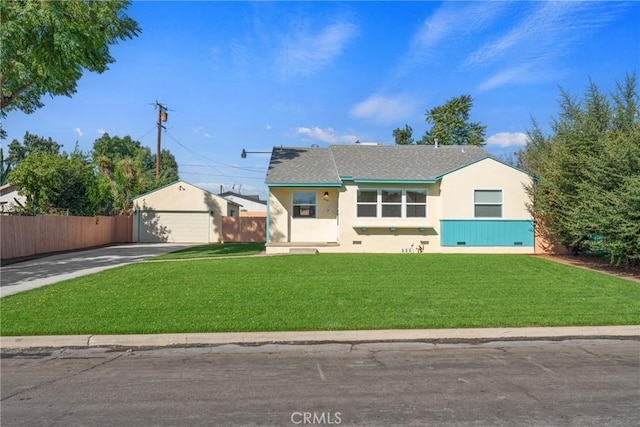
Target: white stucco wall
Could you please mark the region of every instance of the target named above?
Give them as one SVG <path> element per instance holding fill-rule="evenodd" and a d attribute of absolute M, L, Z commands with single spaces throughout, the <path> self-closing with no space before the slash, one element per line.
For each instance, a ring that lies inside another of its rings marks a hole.
<path fill-rule="evenodd" d="M 442 207 L 442 219 L 474 219 L 474 190 L 502 190 L 503 204 L 502 219 L 532 219 L 526 207 L 529 199 L 524 188 L 525 184 L 529 184 L 531 180 L 530 176 L 523 172 L 491 159 L 485 159 L 444 176 L 441 181 Z"/>
<path fill-rule="evenodd" d="M 325 243 L 338 241 L 338 220 L 337 216 L 338 204 L 338 188 L 313 188 L 271 188 L 269 198 L 270 213 L 269 218 L 269 243 L 275 243 L 296 242 L 300 243 L 319 242 Z M 292 196 L 294 191 L 310 191 L 316 193 L 316 218 L 292 218 L 293 209 Z M 329 200 L 324 200 L 323 196 L 325 192 L 329 192 Z"/>
<path fill-rule="evenodd" d="M 435 228 L 439 226 L 439 222 L 441 206 L 438 188 L 438 184 L 383 184 L 377 185 L 348 183 L 341 192 L 340 205 L 340 248 L 334 249 L 341 252 L 396 253 L 409 250 L 413 247 L 416 251 L 418 246 L 422 246 L 426 252 L 433 251 L 439 247 L 439 237 L 435 232 Z M 357 199 L 358 189 L 418 189 L 427 190 L 427 218 L 357 218 Z M 396 231 L 390 231 L 391 227 L 395 227 Z"/>

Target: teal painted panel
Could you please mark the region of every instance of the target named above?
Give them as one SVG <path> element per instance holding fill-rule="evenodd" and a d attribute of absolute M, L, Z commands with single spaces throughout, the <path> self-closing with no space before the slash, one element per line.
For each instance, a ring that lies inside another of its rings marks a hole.
<path fill-rule="evenodd" d="M 534 234 L 533 221 L 529 220 L 441 220 L 441 242 L 442 246 L 527 246 L 532 247 L 534 244 Z"/>

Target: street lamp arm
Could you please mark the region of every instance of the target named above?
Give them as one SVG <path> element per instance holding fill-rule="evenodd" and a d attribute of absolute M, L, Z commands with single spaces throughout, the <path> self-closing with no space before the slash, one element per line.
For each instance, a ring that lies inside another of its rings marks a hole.
<path fill-rule="evenodd" d="M 269 154 L 272 152 L 270 151 L 247 151 L 244 149 L 243 149 L 241 154 L 241 158 L 245 159 L 247 156 L 247 154 Z"/>

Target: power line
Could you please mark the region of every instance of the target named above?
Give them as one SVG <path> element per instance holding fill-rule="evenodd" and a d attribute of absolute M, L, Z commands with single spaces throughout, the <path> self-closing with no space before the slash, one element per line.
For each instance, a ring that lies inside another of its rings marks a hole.
<path fill-rule="evenodd" d="M 156 126 L 154 126 L 150 129 L 144 134 L 142 136 L 135 139 L 136 141 L 140 141 L 141 140 L 154 130 L 156 129 Z"/>
<path fill-rule="evenodd" d="M 189 175 L 210 176 L 215 176 L 217 177 L 222 176 L 228 178 L 240 179 L 251 180 L 257 180 L 261 181 L 265 178 L 261 177 L 255 177 L 237 176 L 233 176 L 222 174 L 205 173 L 199 172 L 190 172 L 180 171 L 180 174 Z"/>
<path fill-rule="evenodd" d="M 242 167 L 244 168 L 233 166 L 228 166 L 235 169 L 240 169 L 245 170 L 250 172 L 263 173 L 266 171 L 267 167 Z M 179 165 L 181 166 L 190 167 L 204 167 L 208 168 L 213 166 L 205 164 L 189 164 L 183 163 Z"/>
<path fill-rule="evenodd" d="M 174 142 L 186 150 L 198 157 L 212 163 L 225 167 L 242 170 L 255 173 L 259 173 L 263 174 L 265 170 L 261 171 L 253 170 L 250 168 L 242 167 L 223 163 L 209 158 L 189 148 L 183 144 L 181 142 L 165 129 L 165 134 L 169 136 Z"/>

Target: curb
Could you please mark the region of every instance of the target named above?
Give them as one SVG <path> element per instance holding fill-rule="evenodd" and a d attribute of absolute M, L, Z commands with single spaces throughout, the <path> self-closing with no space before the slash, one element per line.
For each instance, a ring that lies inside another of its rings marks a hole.
<path fill-rule="evenodd" d="M 320 331 L 282 332 L 201 333 L 189 333 L 126 335 L 73 335 L 0 337 L 0 349 L 56 348 L 65 347 L 83 348 L 94 347 L 151 347 L 223 345 L 228 344 L 246 345 L 285 344 L 365 343 L 378 342 L 467 342 L 490 341 L 543 340 L 576 339 L 617 339 L 626 338 L 640 339 L 640 325 L 627 325 L 623 326 L 557 327 L 442 329 L 390 330 Z"/>

